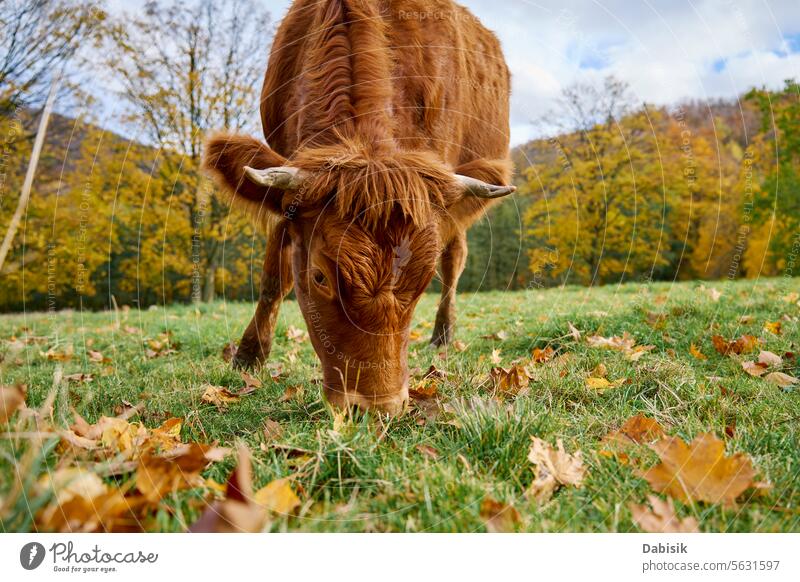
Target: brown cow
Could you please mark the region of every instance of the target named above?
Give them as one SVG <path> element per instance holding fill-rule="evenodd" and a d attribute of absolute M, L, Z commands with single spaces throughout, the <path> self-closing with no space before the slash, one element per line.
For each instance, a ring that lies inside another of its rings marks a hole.
<path fill-rule="evenodd" d="M 295 0 L 275 38 L 262 91 L 261 112 L 266 142 L 238 135 L 214 135 L 207 143 L 205 166 L 236 202 L 246 204 L 252 213 L 275 218 L 270 233 L 256 312 L 241 341 L 234 364 L 247 368 L 263 362 L 270 350 L 280 302 L 293 287 L 323 369 L 325 395 L 333 405 L 375 408 L 393 415 L 402 409 L 408 397 L 407 351 L 410 323 L 415 306 L 434 275 L 440 258 L 443 291 L 431 342 L 437 346 L 451 341 L 455 319 L 455 291 L 467 254 L 466 231 L 495 199 L 511 193 L 509 149 L 509 75 L 498 40 L 464 8 L 449 0 Z"/>

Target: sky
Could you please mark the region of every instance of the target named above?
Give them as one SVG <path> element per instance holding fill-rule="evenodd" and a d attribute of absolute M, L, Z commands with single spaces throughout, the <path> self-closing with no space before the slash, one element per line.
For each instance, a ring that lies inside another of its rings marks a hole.
<path fill-rule="evenodd" d="M 512 146 L 540 136 L 543 127 L 535 122 L 551 111 L 561 90 L 574 82 L 598 82 L 611 73 L 629 84 L 637 101 L 660 105 L 670 105 L 688 99 L 734 98 L 754 86 L 780 87 L 787 78 L 800 78 L 800 0 L 462 0 L 500 39 L 512 74 Z M 291 0 L 261 0 L 275 20 L 283 19 Z M 131 6 L 130 2 L 112 0 L 112 4 Z"/>

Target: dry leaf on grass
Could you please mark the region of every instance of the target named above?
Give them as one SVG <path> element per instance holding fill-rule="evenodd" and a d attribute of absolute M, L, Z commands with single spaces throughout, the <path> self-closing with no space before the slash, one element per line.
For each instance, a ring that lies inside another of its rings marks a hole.
<path fill-rule="evenodd" d="M 286 402 L 297 399 L 301 399 L 303 395 L 304 391 L 304 387 L 301 385 L 291 385 L 286 388 L 284 394 L 279 398 L 279 402 Z"/>
<path fill-rule="evenodd" d="M 229 450 L 223 448 L 197 443 L 188 443 L 176 447 L 166 454 L 156 454 L 148 450 L 140 456 L 136 477 L 136 484 L 137 488 L 151 504 L 157 502 L 167 494 L 184 489 L 200 486 L 204 483 L 199 473 L 210 463 L 222 460 Z"/>
<path fill-rule="evenodd" d="M 711 433 L 698 435 L 689 445 L 677 437 L 666 438 L 650 446 L 660 457 L 661 463 L 645 471 L 642 475 L 655 491 L 665 493 L 686 503 L 701 501 L 712 503 L 722 503 L 730 505 L 749 487 L 753 486 L 754 470 L 750 458 L 742 453 L 736 453 L 729 457 L 725 456 L 725 444 Z"/>
<path fill-rule="evenodd" d="M 281 515 L 288 515 L 294 512 L 300 505 L 300 500 L 291 487 L 288 478 L 274 480 L 259 490 L 254 495 L 254 499 L 255 503 L 269 511 Z"/>
<path fill-rule="evenodd" d="M 625 331 L 622 336 L 605 337 L 597 335 L 587 337 L 586 342 L 591 347 L 609 349 L 622 352 L 629 361 L 638 361 L 641 357 L 656 348 L 652 345 L 636 345 L 636 340 Z"/>
<path fill-rule="evenodd" d="M 587 388 L 599 391 L 603 391 L 612 388 L 619 387 L 627 381 L 624 378 L 611 381 L 604 377 L 588 377 L 585 382 Z"/>
<path fill-rule="evenodd" d="M 782 388 L 788 388 L 793 386 L 799 382 L 798 378 L 793 377 L 787 374 L 780 372 L 772 372 L 764 377 L 764 380 L 778 386 Z"/>
<path fill-rule="evenodd" d="M 493 348 L 490 358 L 490 362 L 494 365 L 496 366 L 500 364 L 502 360 L 501 354 L 501 350 L 499 348 L 495 348 L 494 350 Z"/>
<path fill-rule="evenodd" d="M 515 365 L 509 368 L 501 368 L 497 367 L 492 369 L 489 377 L 496 395 L 502 397 L 515 397 L 528 393 L 531 376 L 524 366 Z"/>
<path fill-rule="evenodd" d="M 38 530 L 71 533 L 79 532 L 118 531 L 138 531 L 141 527 L 141 522 L 136 513 L 137 509 L 143 505 L 143 498 L 127 498 L 122 490 L 107 486 L 98 475 L 82 468 L 70 467 L 56 470 L 44 476 L 37 485 L 39 489 L 52 491 L 53 497 L 49 504 L 36 514 L 36 522 Z"/>
<path fill-rule="evenodd" d="M 759 345 L 759 340 L 755 336 L 749 335 L 743 335 L 739 338 L 735 340 L 729 341 L 719 335 L 713 335 L 711 339 L 714 347 L 717 352 L 722 355 L 726 355 L 735 354 L 739 355 L 751 352 Z"/>
<path fill-rule="evenodd" d="M 632 503 L 629 506 L 632 513 L 633 520 L 641 530 L 650 533 L 699 533 L 699 525 L 696 519 L 691 516 L 681 519 L 677 516 L 672 499 L 663 500 L 656 495 L 648 495 L 649 508 L 647 504 L 640 505 Z"/>
<path fill-rule="evenodd" d="M 201 399 L 203 402 L 215 405 L 218 409 L 223 410 L 226 408 L 229 403 L 234 403 L 239 401 L 239 396 L 233 393 L 224 387 L 207 384 L 203 386 L 204 390 Z"/>
<path fill-rule="evenodd" d="M 551 360 L 556 352 L 552 347 L 548 346 L 543 349 L 536 348 L 532 351 L 532 355 L 531 362 L 535 364 L 545 363 Z"/>
<path fill-rule="evenodd" d="M 586 470 L 582 460 L 582 452 L 578 451 L 573 456 L 565 452 L 562 440 L 558 439 L 556 448 L 552 447 L 549 443 L 534 436 L 527 460 L 534 464 L 534 479 L 525 495 L 543 503 L 550 499 L 558 487 L 564 485 L 571 485 L 581 487 Z"/>
<path fill-rule="evenodd" d="M 758 362 L 764 364 L 768 366 L 778 367 L 782 366 L 783 362 L 782 357 L 770 351 L 763 350 L 759 352 Z"/>
<path fill-rule="evenodd" d="M 625 445 L 632 444 L 649 444 L 665 436 L 664 428 L 654 419 L 645 416 L 641 414 L 637 414 L 627 420 L 618 430 L 611 432 L 602 440 L 609 443 L 612 442 Z"/>
<path fill-rule="evenodd" d="M 254 392 L 258 389 L 262 387 L 262 381 L 245 371 L 240 371 L 240 376 L 245 383 L 245 387 L 237 393 L 240 396 L 250 394 Z"/>
<path fill-rule="evenodd" d="M 776 321 L 774 322 L 766 322 L 764 325 L 764 329 L 770 333 L 777 335 L 782 335 L 782 321 Z"/>
<path fill-rule="evenodd" d="M 691 343 L 689 351 L 691 355 L 695 358 L 699 360 L 706 360 L 709 358 L 693 343 Z"/>
<path fill-rule="evenodd" d="M 281 425 L 276 421 L 271 419 L 265 419 L 263 426 L 263 432 L 266 442 L 269 443 L 276 441 L 281 437 L 283 433 L 283 429 Z"/>
<path fill-rule="evenodd" d="M 438 389 L 435 381 L 432 376 L 426 376 L 409 389 L 409 398 L 416 400 L 427 400 L 436 397 L 438 393 Z"/>
<path fill-rule="evenodd" d="M 216 501 L 209 505 L 198 520 L 188 529 L 191 533 L 251 533 L 260 532 L 266 523 L 267 517 L 265 510 L 253 502 L 251 461 L 249 451 L 242 446 L 239 450 L 239 457 L 237 465 L 228 480 L 224 488 L 225 500 Z"/>
<path fill-rule="evenodd" d="M 480 516 L 485 523 L 489 533 L 510 533 L 515 532 L 521 522 L 521 518 L 519 513 L 514 507 L 495 500 L 489 497 L 485 497 L 482 502 L 480 508 Z"/>
<path fill-rule="evenodd" d="M 508 337 L 507 331 L 501 330 L 497 332 L 492 334 L 490 334 L 481 336 L 482 339 L 490 339 L 500 341 L 505 341 Z"/>
<path fill-rule="evenodd" d="M 767 371 L 768 367 L 765 363 L 749 361 L 744 361 L 740 364 L 745 372 L 752 376 L 757 377 L 763 376 Z"/>
<path fill-rule="evenodd" d="M 457 340 L 453 342 L 452 346 L 455 351 L 460 352 L 464 352 L 467 348 L 467 344 L 460 340 Z"/>
<path fill-rule="evenodd" d="M 0 424 L 5 424 L 17 410 L 24 406 L 26 398 L 27 390 L 26 386 L 22 385 L 17 385 L 13 386 L 0 386 Z"/>

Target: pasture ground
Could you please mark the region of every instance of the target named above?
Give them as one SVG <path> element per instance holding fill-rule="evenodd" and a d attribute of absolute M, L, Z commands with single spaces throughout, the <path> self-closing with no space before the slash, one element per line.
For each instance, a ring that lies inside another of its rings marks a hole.
<path fill-rule="evenodd" d="M 271 531 L 485 532 L 479 508 L 485 496 L 515 506 L 521 517 L 520 532 L 637 532 L 628 503 L 643 503 L 651 487 L 637 472 L 658 462 L 655 453 L 641 445 L 626 463 L 603 453 L 602 438 L 638 412 L 658 420 L 670 434 L 689 440 L 707 431 L 725 439 L 728 453 L 743 452 L 751 457 L 759 479 L 771 483 L 771 490 L 731 506 L 676 503 L 679 515 L 696 517 L 703 532 L 800 532 L 800 390 L 784 389 L 743 372 L 740 362 L 748 356 L 721 356 L 711 344 L 714 333 L 732 339 L 748 333 L 763 339 L 761 348 L 781 355 L 798 352 L 798 278 L 734 282 L 627 285 L 590 289 L 576 288 L 459 295 L 457 337 L 467 348 L 442 353 L 427 346 L 438 297 L 425 295 L 415 314 L 409 363 L 418 377 L 432 365 L 449 374 L 437 384 L 439 416 L 428 420 L 417 410 L 387 423 L 364 415 L 334 426 L 334 416 L 320 398 L 319 366 L 310 342 L 287 338 L 289 326 L 306 330 L 295 301 L 282 306 L 271 362 L 283 368 L 274 380 L 268 367 L 257 373 L 265 385 L 222 410 L 201 401 L 205 383 L 240 389 L 243 380 L 220 356 L 225 343 L 237 340 L 253 311 L 252 304 L 228 303 L 95 313 L 77 312 L 0 315 L 0 338 L 47 337 L 42 343 L 31 343 L 0 369 L 0 384 L 26 383 L 30 408 L 42 402 L 51 389 L 57 366 L 66 374 L 93 372 L 92 383 L 61 383 L 54 416 L 68 420 L 71 406 L 92 423 L 102 415 L 113 415 L 127 403 L 144 403 L 137 420 L 152 428 L 171 416 L 184 418 L 181 439 L 232 446 L 242 441 L 252 450 L 255 487 L 291 475 L 303 503 L 296 515 L 272 520 Z M 543 505 L 524 496 L 534 474 L 527 456 L 533 435 L 552 443 L 561 438 L 568 453 L 581 450 L 588 470 L 583 487 L 564 487 Z M 568 358 L 535 366 L 528 392 L 515 398 L 494 399 L 487 378 L 495 348 L 505 367 L 515 360 L 530 361 L 532 349 L 548 346 Z M 209 491 L 194 489 L 168 495 L 148 529 L 181 532 L 198 517 Z M 655 349 L 634 362 L 618 351 L 590 347 L 584 339 L 590 335 L 620 336 L 624 333 Z M 20 450 L 0 440 L 0 498 L 11 489 Z M 586 386 L 588 373 L 602 362 L 611 380 L 625 380 L 619 387 L 599 391 Z M 147 357 L 148 341 L 168 331 L 177 351 L 161 357 Z M 235 463 L 234 455 L 210 467 L 203 475 L 224 484 Z M 3 530 L 35 527 L 19 513 L 4 516 Z M 75 353 L 69 361 L 52 361 L 41 354 L 50 348 L 66 351 L 71 344 Z M 265 436 L 263 426 L 268 419 L 281 426 L 279 436 Z M 784 373 L 799 375 L 797 359 L 785 358 Z M 87 358 L 88 349 L 101 352 L 110 362 L 96 363 Z M 765 322 L 783 321 L 780 336 L 764 329 Z M 304 388 L 295 398 L 280 399 L 290 385 Z M 690 354 L 692 343 L 707 357 L 704 361 Z M 41 470 L 57 462 L 57 452 L 51 452 Z M 583 333 L 579 342 L 570 334 L 570 323 Z"/>

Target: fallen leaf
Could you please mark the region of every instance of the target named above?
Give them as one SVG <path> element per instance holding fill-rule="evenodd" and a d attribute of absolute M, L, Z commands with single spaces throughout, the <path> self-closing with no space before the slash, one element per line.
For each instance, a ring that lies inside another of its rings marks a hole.
<path fill-rule="evenodd" d="M 738 322 L 742 324 L 749 324 L 753 322 L 755 318 L 751 315 L 743 315 L 739 317 Z"/>
<path fill-rule="evenodd" d="M 240 396 L 250 394 L 254 392 L 263 386 L 261 380 L 253 376 L 245 371 L 240 371 L 240 376 L 245 383 L 245 387 L 237 393 Z"/>
<path fill-rule="evenodd" d="M 712 288 L 708 290 L 709 295 L 714 302 L 718 302 L 722 295 L 722 292 L 718 291 L 716 288 Z"/>
<path fill-rule="evenodd" d="M 788 388 L 800 382 L 798 379 L 787 374 L 780 372 L 772 372 L 764 377 L 765 380 L 782 388 Z"/>
<path fill-rule="evenodd" d="M 531 378 L 528 372 L 524 366 L 515 365 L 509 368 L 493 368 L 490 373 L 490 379 L 496 394 L 502 396 L 519 396 L 527 393 Z"/>
<path fill-rule="evenodd" d="M 758 362 L 764 364 L 768 366 L 778 367 L 782 366 L 783 362 L 781 356 L 769 351 L 762 350 L 759 354 Z"/>
<path fill-rule="evenodd" d="M 515 532 L 521 522 L 521 518 L 519 513 L 514 507 L 495 500 L 489 497 L 485 497 L 482 502 L 480 508 L 480 516 L 485 523 L 489 533 L 510 533 Z"/>
<path fill-rule="evenodd" d="M 286 402 L 288 401 L 302 398 L 303 392 L 304 394 L 304 389 L 302 385 L 289 385 L 285 390 L 284 394 L 279 398 L 279 402 Z"/>
<path fill-rule="evenodd" d="M 548 346 L 543 349 L 535 348 L 532 353 L 532 362 L 536 364 L 546 363 L 552 359 L 555 353 L 554 348 Z"/>
<path fill-rule="evenodd" d="M 273 481 L 262 488 L 255 493 L 254 498 L 255 503 L 265 508 L 269 511 L 282 515 L 290 515 L 300 504 L 300 500 L 294 492 L 289 484 L 289 480 L 284 478 Z"/>
<path fill-rule="evenodd" d="M 409 389 L 409 398 L 417 400 L 424 400 L 434 398 L 438 392 L 438 388 L 432 376 L 426 376 Z"/>
<path fill-rule="evenodd" d="M 455 340 L 452 345 L 454 349 L 458 352 L 464 352 L 467 348 L 467 344 L 460 340 Z"/>
<path fill-rule="evenodd" d="M 27 393 L 27 387 L 23 385 L 16 385 L 14 386 L 0 386 L 0 424 L 5 424 L 17 410 L 24 406 Z"/>
<path fill-rule="evenodd" d="M 203 480 L 199 474 L 209 463 L 221 460 L 227 453 L 227 449 L 196 443 L 183 444 L 164 454 L 157 454 L 150 450 L 140 456 L 135 481 L 137 489 L 152 503 L 158 502 L 166 495 L 183 489 L 202 486 Z"/>
<path fill-rule="evenodd" d="M 590 372 L 590 376 L 597 378 L 606 378 L 608 374 L 607 368 L 604 363 L 600 363 Z"/>
<path fill-rule="evenodd" d="M 714 348 L 720 355 L 726 355 L 735 354 L 739 355 L 751 352 L 759 345 L 759 339 L 751 335 L 743 335 L 738 339 L 731 341 L 726 340 L 721 336 L 715 335 L 711 337 Z"/>
<path fill-rule="evenodd" d="M 645 416 L 641 414 L 638 414 L 625 421 L 619 429 L 610 433 L 602 440 L 607 443 L 615 443 L 624 445 L 633 444 L 646 444 L 651 443 L 665 436 L 664 428 L 654 419 Z"/>
<path fill-rule="evenodd" d="M 496 348 L 497 349 L 493 349 L 490 358 L 490 362 L 494 365 L 496 366 L 500 364 L 502 360 L 501 355 L 501 350 Z"/>
<path fill-rule="evenodd" d="M 743 361 L 741 365 L 745 372 L 752 376 L 756 377 L 760 377 L 766 373 L 768 368 L 767 364 L 760 362 L 747 361 Z"/>
<path fill-rule="evenodd" d="M 769 332 L 775 335 L 782 335 L 782 321 L 776 321 L 774 322 L 766 322 L 764 325 L 764 329 Z"/>
<path fill-rule="evenodd" d="M 265 509 L 254 503 L 252 489 L 252 472 L 250 454 L 246 447 L 240 447 L 239 452 L 239 459 L 236 467 L 230 476 L 224 488 L 225 500 L 213 502 L 189 529 L 190 533 L 254 533 L 259 532 L 264 528 L 267 518 Z"/>
<path fill-rule="evenodd" d="M 693 357 L 699 360 L 706 360 L 709 358 L 693 343 L 690 344 L 689 352 Z"/>
<path fill-rule="evenodd" d="M 679 518 L 675 511 L 674 502 L 669 497 L 666 501 L 655 495 L 648 495 L 649 508 L 647 504 L 638 505 L 633 503 L 629 504 L 633 520 L 641 530 L 650 533 L 699 533 L 699 525 L 696 519 L 690 516 L 683 519 Z"/>
<path fill-rule="evenodd" d="M 507 331 L 501 330 L 493 334 L 485 335 L 481 336 L 482 339 L 490 339 L 500 341 L 505 341 L 508 337 Z"/>
<path fill-rule="evenodd" d="M 555 448 L 547 442 L 532 436 L 532 444 L 527 458 L 534 466 L 534 478 L 526 494 L 541 503 L 550 499 L 558 487 L 564 485 L 571 485 L 580 488 L 587 470 L 582 462 L 582 452 L 578 451 L 573 455 L 566 453 L 561 439 L 557 439 L 557 447 Z"/>
<path fill-rule="evenodd" d="M 263 426 L 263 433 L 267 443 L 276 441 L 280 438 L 283 433 L 283 429 L 281 425 L 276 421 L 271 419 L 265 419 Z"/>
<path fill-rule="evenodd" d="M 666 438 L 650 446 L 659 456 L 661 463 L 651 468 L 642 474 L 655 491 L 665 493 L 686 503 L 697 501 L 716 503 L 733 504 L 736 498 L 753 484 L 754 472 L 750 458 L 740 452 L 726 458 L 724 442 L 710 433 L 698 435 L 688 446 L 682 439 L 675 437 Z"/>
<path fill-rule="evenodd" d="M 581 339 L 581 333 L 573 324 L 568 322 L 568 326 L 570 335 L 572 336 L 575 341 L 580 341 Z"/>
<path fill-rule="evenodd" d="M 215 405 L 219 409 L 225 409 L 229 403 L 234 403 L 239 401 L 239 396 L 233 393 L 224 387 L 208 384 L 203 385 L 204 391 L 201 397 L 201 401 Z"/>

